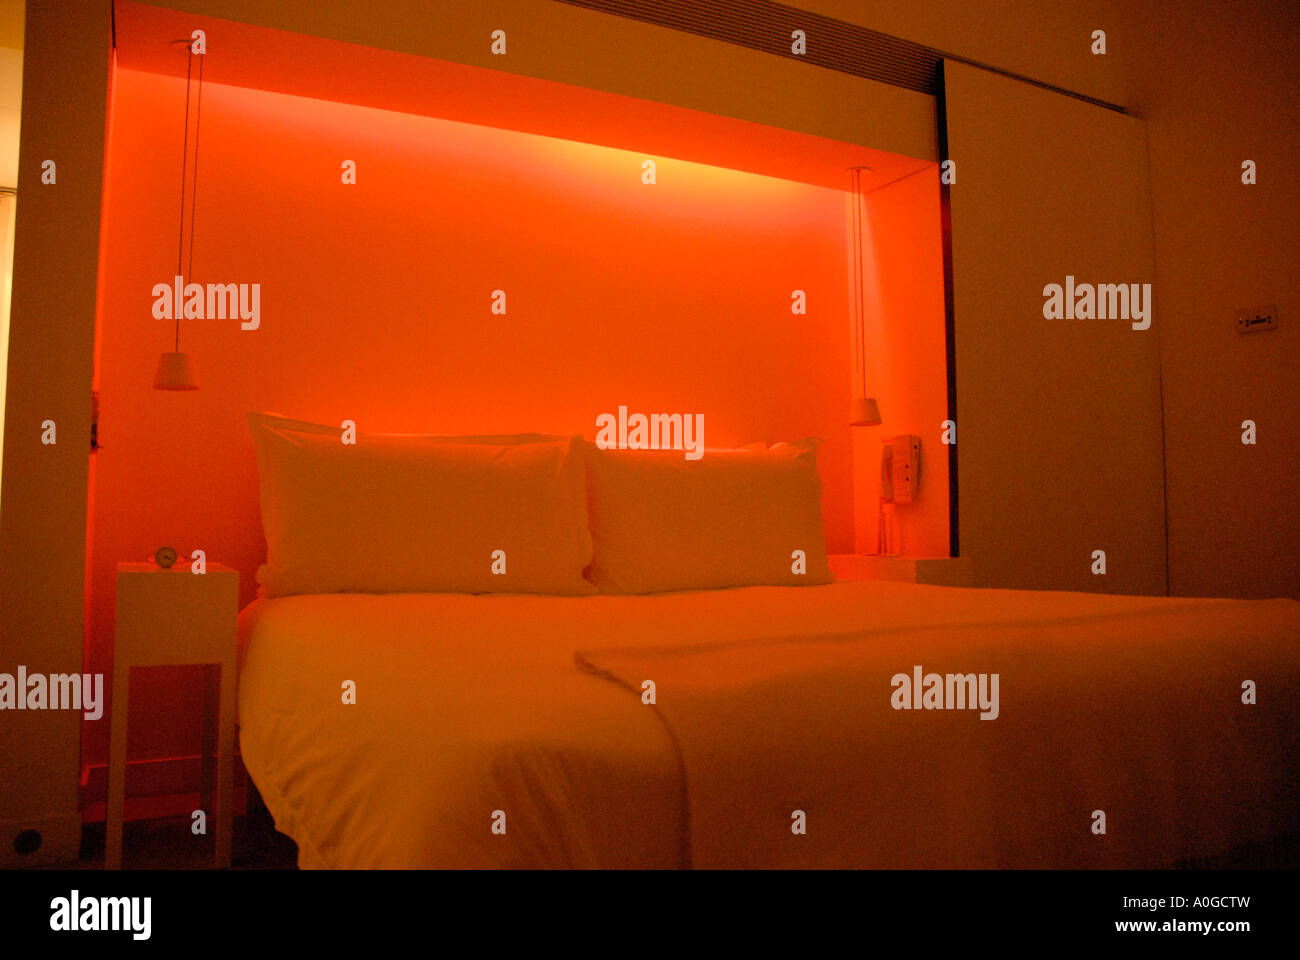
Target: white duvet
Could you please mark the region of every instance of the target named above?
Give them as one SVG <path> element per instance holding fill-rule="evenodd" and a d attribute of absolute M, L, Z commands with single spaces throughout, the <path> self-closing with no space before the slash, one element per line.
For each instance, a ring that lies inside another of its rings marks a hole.
<path fill-rule="evenodd" d="M 1070 675 L 1088 679 L 1075 710 L 1143 689 L 1133 676 L 1111 688 L 1089 649 L 1114 635 L 1120 623 L 1139 646 L 1122 659 L 1127 669 L 1183 677 L 1176 687 L 1236 676 L 1238 652 L 1257 651 L 1242 667 L 1266 681 L 1272 697 L 1295 692 L 1300 605 L 1290 601 L 1234 602 L 940 588 L 881 582 L 853 582 L 806 588 L 752 588 L 632 597 L 548 597 L 437 595 L 312 595 L 256 601 L 241 614 L 240 736 L 243 759 L 280 829 L 298 842 L 303 867 L 647 867 L 783 865 L 779 835 L 767 847 L 746 840 L 768 815 L 730 815 L 728 796 L 758 797 L 815 769 L 854 789 L 868 791 L 874 762 L 898 763 L 922 749 L 921 764 L 971 766 L 969 732 L 989 741 L 1004 763 L 1018 751 L 998 730 L 1038 744 L 1006 698 L 1019 696 L 1045 715 L 1073 691 Z M 844 712 L 826 709 L 818 689 L 852 702 L 888 703 L 890 672 L 910 670 L 921 651 L 953 661 L 929 666 L 981 670 L 980 658 L 1024 665 L 1002 688 L 1002 719 L 945 718 L 949 736 L 916 739 L 926 717 L 869 709 L 870 726 L 848 738 L 830 731 Z M 860 845 L 851 837 L 799 849 L 796 865 L 943 865 L 943 832 L 930 810 L 923 835 L 900 821 L 883 861 L 878 837 Z M 932 785 L 952 808 L 951 830 L 965 838 L 979 808 L 1016 789 L 1013 769 L 961 793 L 953 784 L 914 784 L 915 796 L 879 793 L 879 810 L 924 810 Z M 1160 708 L 1160 684 L 1132 721 L 1161 732 L 1133 754 L 1137 780 L 1179 790 L 1157 744 L 1178 736 L 1181 718 Z M 1272 731 L 1238 744 L 1270 790 L 1278 781 L 1278 763 L 1294 765 L 1294 743 Z M 815 662 L 825 681 L 798 667 L 805 637 L 854 635 L 859 656 Z M 967 843 L 961 865 L 1003 865 L 997 847 L 985 838 Z M 1110 744 L 1057 743 L 1062 754 L 1102 765 Z M 639 694 L 641 672 L 660 672 L 659 705 L 647 706 Z M 1147 848 L 1150 858 L 1181 848 L 1178 823 L 1161 823 L 1171 843 Z M 787 802 L 773 797 L 774 830 L 789 836 Z M 791 695 L 755 699 L 756 685 L 775 682 Z M 1178 653 L 1183 635 L 1196 637 L 1194 663 Z M 736 676 L 694 677 L 693 663 Z M 731 744 L 721 759 L 701 763 L 721 743 Z M 779 724 L 783 735 L 753 743 Z M 1268 828 L 1295 820 L 1284 810 Z M 746 710 L 729 723 L 723 710 Z M 1059 799 L 1072 818 L 1073 798 Z M 693 648 L 717 653 L 682 657 Z M 807 736 L 788 734 L 802 722 Z"/>

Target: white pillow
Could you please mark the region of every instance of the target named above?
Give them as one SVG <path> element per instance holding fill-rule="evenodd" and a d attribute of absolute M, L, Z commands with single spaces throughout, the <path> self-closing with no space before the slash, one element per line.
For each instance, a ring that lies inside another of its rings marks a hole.
<path fill-rule="evenodd" d="M 582 573 L 593 557 L 587 522 L 585 479 L 580 438 L 537 435 L 449 437 L 357 433 L 354 443 L 343 443 L 342 429 L 264 414 L 250 414 L 249 423 L 257 451 L 263 525 L 267 543 L 267 562 L 257 571 L 264 595 L 347 592 L 493 592 L 577 595 L 595 592 Z"/>
<path fill-rule="evenodd" d="M 700 460 L 687 460 L 677 451 L 602 450 L 587 444 L 589 513 L 595 554 L 588 576 L 603 593 L 641 593 L 754 585 L 814 585 L 832 582 L 826 554 L 821 506 L 821 482 L 817 467 L 818 440 L 807 440 L 763 450 L 707 451 Z"/>

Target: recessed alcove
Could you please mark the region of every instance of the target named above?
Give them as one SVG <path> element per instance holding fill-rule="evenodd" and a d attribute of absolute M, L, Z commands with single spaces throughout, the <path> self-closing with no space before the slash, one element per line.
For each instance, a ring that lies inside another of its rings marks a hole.
<path fill-rule="evenodd" d="M 880 438 L 888 432 L 930 436 L 922 493 L 905 522 L 903 548 L 912 554 L 946 554 L 948 538 L 947 458 L 936 443 L 946 395 L 938 175 L 934 155 L 911 156 L 777 126 L 510 72 L 429 58 L 122 2 L 116 6 L 116 58 L 108 139 L 96 367 L 101 410 L 91 494 L 92 549 L 87 670 L 107 670 L 111 651 L 114 564 L 170 543 L 184 553 L 197 548 L 242 572 L 241 603 L 253 599 L 262 551 L 254 457 L 244 418 L 257 409 L 378 432 L 537 432 L 594 434 L 597 416 L 619 408 L 705 415 L 707 447 L 820 436 L 827 544 L 832 553 L 874 548 Z M 201 389 L 177 394 L 152 389 L 154 365 L 173 340 L 172 321 L 154 318 L 151 289 L 176 275 L 186 60 L 181 40 L 197 28 L 206 40 L 191 277 L 196 283 L 260 284 L 260 324 L 250 331 L 236 319 L 182 319 L 179 339 L 200 370 Z M 850 216 L 847 167 L 866 166 L 864 289 L 868 375 L 885 415 L 882 428 L 851 428 Z M 165 683 L 151 678 L 132 699 L 137 717 L 188 715 L 202 679 L 177 672 Z M 150 723 L 130 742 L 133 761 L 191 753 L 196 728 Z M 107 733 L 92 725 L 86 731 L 85 763 L 102 765 Z M 807 313 L 791 312 L 794 291 L 805 293 Z M 342 182 L 343 162 L 355 163 L 356 184 Z M 494 291 L 505 292 L 506 313 L 493 314 Z M 645 160 L 655 162 L 655 183 L 643 183 Z"/>

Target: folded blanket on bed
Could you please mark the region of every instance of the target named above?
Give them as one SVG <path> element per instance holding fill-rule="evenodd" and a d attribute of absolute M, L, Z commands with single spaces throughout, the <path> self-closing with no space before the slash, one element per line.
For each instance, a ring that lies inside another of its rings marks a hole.
<path fill-rule="evenodd" d="M 1296 766 L 1300 748 L 1300 604 L 1287 601 L 1157 601 L 1140 611 L 775 639 L 705 643 L 688 638 L 654 647 L 584 650 L 575 655 L 580 668 L 622 684 L 662 717 L 677 742 L 685 775 L 691 862 L 698 867 L 998 868 L 1003 867 L 1162 867 L 1300 829 Z M 955 705 L 952 693 L 979 687 L 980 675 L 999 678 L 997 712 Z M 939 674 L 941 690 L 925 679 Z M 923 691 L 909 689 L 919 674 Z"/>

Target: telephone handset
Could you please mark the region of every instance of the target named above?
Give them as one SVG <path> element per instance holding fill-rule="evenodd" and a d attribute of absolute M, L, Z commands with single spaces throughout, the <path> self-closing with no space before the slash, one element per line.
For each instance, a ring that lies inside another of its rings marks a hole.
<path fill-rule="evenodd" d="M 919 485 L 920 451 L 921 438 L 916 435 L 900 435 L 893 437 L 885 438 L 881 457 L 881 496 L 883 500 L 905 505 L 911 502 Z"/>
<path fill-rule="evenodd" d="M 881 461 L 881 493 L 878 516 L 878 554 L 885 556 L 898 556 L 900 539 L 894 505 L 912 503 L 919 481 L 920 457 L 920 437 L 915 435 L 900 435 L 884 439 Z"/>

